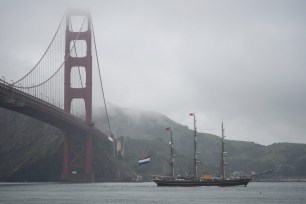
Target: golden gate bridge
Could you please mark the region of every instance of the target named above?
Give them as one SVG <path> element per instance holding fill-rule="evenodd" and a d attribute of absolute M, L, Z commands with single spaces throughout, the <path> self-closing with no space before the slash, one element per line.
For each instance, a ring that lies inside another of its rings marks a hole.
<path fill-rule="evenodd" d="M 92 143 L 93 137 L 103 138 L 109 145 L 113 145 L 113 139 L 106 106 L 96 45 L 94 29 L 90 14 L 85 11 L 72 11 L 62 18 L 52 39 L 46 50 L 42 56 L 29 72 L 19 79 L 15 81 L 6 81 L 4 76 L 0 80 L 0 106 L 7 109 L 21 113 L 52 125 L 64 131 L 65 132 L 64 145 L 62 178 L 66 181 L 77 181 L 90 182 L 94 181 L 94 177 L 92 159 Z M 107 134 L 96 127 L 92 118 L 93 100 L 93 96 L 99 93 L 93 94 L 93 63 L 92 48 L 94 48 L 94 54 L 96 58 L 97 71 L 99 76 L 99 81 L 108 123 L 109 130 Z M 75 24 L 80 25 L 75 30 Z"/>

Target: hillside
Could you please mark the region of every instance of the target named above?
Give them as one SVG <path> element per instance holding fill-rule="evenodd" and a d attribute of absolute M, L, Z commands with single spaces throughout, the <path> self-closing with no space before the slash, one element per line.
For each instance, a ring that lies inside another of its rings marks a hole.
<path fill-rule="evenodd" d="M 0 181 L 60 181 L 61 177 L 63 157 L 63 132 L 60 130 L 49 125 L 23 115 L 0 108 Z M 95 177 L 96 181 L 115 180 L 131 180 L 136 175 L 128 168 L 123 166 L 116 160 L 112 156 L 112 149 L 102 141 L 97 138 L 94 138 L 93 143 L 93 152 L 94 158 L 93 162 Z"/>
<path fill-rule="evenodd" d="M 173 129 L 175 148 L 176 174 L 182 175 L 192 172 L 193 131 L 161 114 L 112 106 L 109 109 L 112 132 L 116 137 L 125 136 L 125 157 L 121 160 L 115 160 L 112 156 L 112 150 L 96 138 L 94 142 L 94 168 L 96 181 L 130 181 L 138 174 L 143 176 L 144 180 L 150 180 L 152 175 L 166 175 L 170 173 L 170 169 L 166 159 L 169 159 L 170 152 L 169 143 L 169 133 L 163 130 L 170 125 Z M 28 117 L 0 108 L 0 181 L 59 181 L 62 167 L 63 134 L 60 130 Z M 226 170 L 228 175 L 237 171 L 241 171 L 248 174 L 252 172 L 260 172 L 270 169 L 280 169 L 280 171 L 268 175 L 269 178 L 278 179 L 293 177 L 306 177 L 306 144 L 279 143 L 267 146 L 249 142 L 226 140 L 225 149 L 228 153 L 227 158 L 228 163 Z M 220 137 L 211 134 L 199 133 L 198 142 L 198 148 L 201 153 L 199 157 L 200 161 L 199 170 L 200 174 L 213 174 L 218 175 L 220 156 Z M 108 131 L 105 115 L 95 115 L 95 124 L 106 132 Z M 151 162 L 143 166 L 138 166 L 138 159 L 146 156 L 151 156 Z M 96 114 L 103 111 L 94 111 Z"/>
<path fill-rule="evenodd" d="M 192 172 L 193 136 L 193 131 L 184 126 L 177 123 L 166 116 L 157 113 L 117 107 L 112 105 L 109 111 L 110 119 L 113 133 L 117 136 L 126 136 L 126 155 L 125 160 L 131 168 L 140 174 L 144 174 L 143 168 L 146 170 L 145 176 L 157 174 L 166 174 L 170 172 L 168 163 L 161 156 L 169 158 L 170 152 L 168 144 L 170 139 L 169 134 L 164 129 L 170 126 L 173 128 L 176 156 L 176 170 L 177 174 L 183 174 Z M 228 154 L 227 159 L 228 164 L 226 168 L 228 175 L 237 171 L 241 171 L 249 174 L 252 172 L 258 173 L 271 169 L 280 169 L 278 171 L 265 177 L 276 179 L 281 179 L 291 177 L 306 177 L 306 144 L 278 143 L 267 146 L 262 145 L 251 142 L 225 140 L 225 150 Z M 220 137 L 211 134 L 199 133 L 198 142 L 198 148 L 201 153 L 199 156 L 201 162 L 199 171 L 204 174 L 218 174 L 220 162 Z M 135 166 L 137 159 L 144 155 L 151 155 L 152 158 L 151 167 L 142 167 Z M 96 116 L 96 124 L 104 124 L 101 128 L 107 129 L 105 116 L 100 117 Z M 135 146 L 149 146 L 152 148 L 144 148 L 141 150 Z M 158 173 L 157 165 L 161 166 Z M 157 141 L 161 143 L 156 146 Z M 132 160 L 131 154 L 134 155 Z"/>

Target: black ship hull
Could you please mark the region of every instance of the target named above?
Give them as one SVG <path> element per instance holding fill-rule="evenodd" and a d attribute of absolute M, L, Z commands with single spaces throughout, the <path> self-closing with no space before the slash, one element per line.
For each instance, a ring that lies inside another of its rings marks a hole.
<path fill-rule="evenodd" d="M 221 187 L 238 186 L 247 186 L 247 184 L 252 180 L 249 178 L 241 178 L 241 179 L 221 180 L 207 180 L 203 181 L 183 180 L 178 180 L 176 179 L 172 180 L 156 179 L 152 180 L 158 185 L 156 186 L 173 186 L 173 187 L 177 186 L 186 187 L 205 186 L 217 186 Z"/>

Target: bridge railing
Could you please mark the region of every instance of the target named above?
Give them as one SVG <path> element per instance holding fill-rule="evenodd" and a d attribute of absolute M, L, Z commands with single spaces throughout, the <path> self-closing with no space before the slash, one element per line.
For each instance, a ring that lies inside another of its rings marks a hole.
<path fill-rule="evenodd" d="M 3 106 L 12 107 L 8 109 L 20 109 L 25 106 L 31 107 L 33 109 L 38 110 L 47 114 L 55 118 L 60 121 L 63 121 L 85 132 L 92 128 L 92 131 L 96 134 L 104 135 L 105 137 L 109 137 L 100 130 L 94 127 L 94 124 L 88 124 L 81 119 L 73 115 L 68 113 L 54 105 L 47 102 L 38 98 L 27 93 L 14 88 L 13 86 L 1 79 L 0 80 L 0 101 Z"/>
<path fill-rule="evenodd" d="M 35 102 L 35 105 L 39 105 L 39 107 L 51 113 L 56 113 L 60 117 L 64 119 L 72 120 L 77 121 L 84 127 L 86 124 L 84 121 L 77 117 L 73 115 L 68 113 L 54 105 L 38 98 L 27 93 L 14 88 L 14 87 L 7 83 L 2 83 L 0 84 L 1 92 L 1 96 L 3 97 L 10 98 L 12 103 L 11 103 L 7 105 L 18 106 L 23 106 L 22 102 L 25 105 L 33 105 Z M 18 103 L 13 103 L 13 102 L 17 102 Z"/>

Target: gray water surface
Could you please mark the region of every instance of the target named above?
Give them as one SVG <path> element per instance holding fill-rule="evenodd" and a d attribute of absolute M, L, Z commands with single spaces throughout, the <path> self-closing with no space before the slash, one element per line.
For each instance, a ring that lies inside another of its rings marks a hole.
<path fill-rule="evenodd" d="M 246 187 L 157 187 L 155 183 L 147 182 L 149 183 L 98 183 L 78 184 L 56 183 L 0 183 L 0 203 L 40 203 L 44 204 L 59 203 L 69 203 L 73 204 L 86 203 L 90 204 L 95 203 L 124 203 L 128 204 L 149 203 L 181 204 L 198 203 L 206 203 L 210 204 L 221 203 L 250 204 L 265 203 L 270 204 L 291 203 L 306 204 L 306 183 L 300 182 L 276 182 L 274 183 L 252 182 Z"/>

